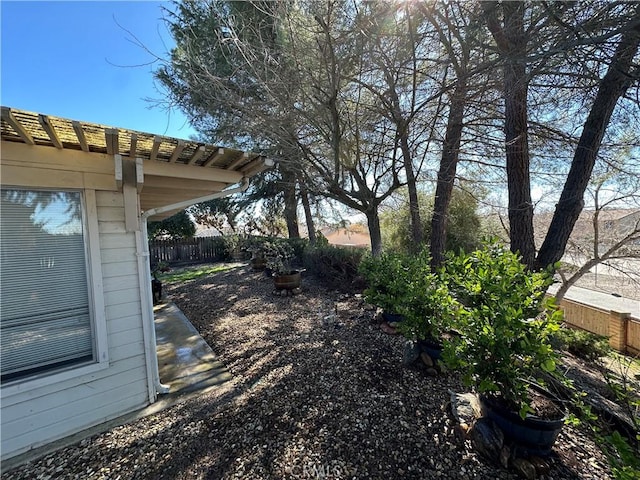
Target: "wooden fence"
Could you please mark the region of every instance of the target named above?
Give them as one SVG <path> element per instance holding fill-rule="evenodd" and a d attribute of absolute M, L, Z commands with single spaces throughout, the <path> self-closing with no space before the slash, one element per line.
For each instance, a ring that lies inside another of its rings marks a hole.
<path fill-rule="evenodd" d="M 200 238 L 174 240 L 153 240 L 149 242 L 149 247 L 151 263 L 153 265 L 159 262 L 164 262 L 170 265 L 197 263 L 214 262 L 223 260 L 226 254 L 224 245 L 219 237 L 202 237 Z"/>
<path fill-rule="evenodd" d="M 632 317 L 626 312 L 618 312 L 601 309 L 564 298 L 560 301 L 560 306 L 564 312 L 564 321 L 569 325 L 600 335 L 608 337 L 611 347 L 618 351 L 636 355 L 640 353 L 640 319 Z"/>

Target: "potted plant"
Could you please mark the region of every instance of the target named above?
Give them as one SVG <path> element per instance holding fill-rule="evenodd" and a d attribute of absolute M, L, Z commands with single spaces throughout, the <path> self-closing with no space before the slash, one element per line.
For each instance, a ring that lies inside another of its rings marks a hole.
<path fill-rule="evenodd" d="M 554 405 L 537 385 L 544 383 L 539 378 L 543 372 L 554 373 L 556 365 L 556 355 L 550 343 L 550 337 L 558 330 L 562 314 L 551 298 L 545 299 L 545 293 L 552 280 L 550 271 L 535 272 L 528 270 L 521 262 L 519 256 L 492 240 L 485 247 L 470 254 L 451 255 L 447 257 L 443 274 L 451 291 L 463 305 L 456 319 L 456 327 L 461 335 L 453 338 L 445 346 L 443 357 L 448 366 L 460 370 L 466 383 L 475 385 L 486 414 L 498 424 L 508 438 L 538 454 L 548 454 L 563 424 L 565 412 Z M 538 401 L 549 409 L 543 413 L 538 407 Z"/>
<path fill-rule="evenodd" d="M 293 268 L 291 263 L 295 256 L 293 248 L 288 244 L 284 242 L 266 242 L 263 246 L 264 252 L 266 259 L 266 266 L 272 273 L 274 284 L 277 290 L 290 290 L 301 287 L 301 275 L 300 271 Z"/>
<path fill-rule="evenodd" d="M 359 267 L 360 273 L 366 281 L 367 287 L 364 291 L 364 298 L 368 303 L 380 307 L 383 311 L 383 317 L 387 322 L 394 323 L 400 322 L 403 318 L 400 312 L 408 286 L 409 266 L 410 262 L 407 256 L 395 253 L 389 253 L 385 252 L 378 256 L 366 256 L 362 261 Z"/>
<path fill-rule="evenodd" d="M 231 235 L 224 235 L 224 243 L 227 257 L 235 261 L 239 261 L 246 260 L 246 252 L 244 249 L 245 239 L 240 235 L 235 234 Z"/>
<path fill-rule="evenodd" d="M 434 361 L 439 360 L 443 347 L 443 336 L 450 328 L 460 309 L 460 304 L 451 294 L 447 286 L 443 281 L 440 275 L 428 271 L 428 259 L 425 268 L 413 267 L 414 274 L 410 277 L 404 297 L 404 302 L 398 307 L 405 320 L 398 326 L 401 333 L 409 339 L 417 341 L 420 350 L 428 355 Z"/>
<path fill-rule="evenodd" d="M 247 249 L 251 254 L 250 263 L 251 267 L 255 270 L 264 270 L 267 265 L 267 259 L 265 251 L 265 245 L 264 241 L 254 240 Z"/>

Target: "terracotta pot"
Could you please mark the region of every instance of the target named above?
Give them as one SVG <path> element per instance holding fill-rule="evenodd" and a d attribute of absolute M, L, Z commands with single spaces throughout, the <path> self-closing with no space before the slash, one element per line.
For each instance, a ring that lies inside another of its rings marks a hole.
<path fill-rule="evenodd" d="M 264 270 L 266 267 L 266 258 L 262 257 L 253 257 L 255 258 L 251 258 L 250 263 L 251 261 L 251 267 L 255 270 Z"/>
<path fill-rule="evenodd" d="M 276 290 L 292 290 L 300 287 L 301 283 L 301 273 L 296 271 L 286 275 L 273 275 L 274 283 Z"/>

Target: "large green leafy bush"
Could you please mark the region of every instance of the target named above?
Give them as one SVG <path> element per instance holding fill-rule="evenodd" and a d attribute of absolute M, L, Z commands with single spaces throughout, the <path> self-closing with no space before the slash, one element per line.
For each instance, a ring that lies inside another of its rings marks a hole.
<path fill-rule="evenodd" d="M 364 295 L 366 301 L 381 308 L 388 313 L 398 313 L 399 308 L 403 305 L 409 281 L 411 258 L 407 255 L 390 252 L 385 252 L 378 256 L 367 255 L 361 262 L 359 269 L 367 285 Z"/>
<path fill-rule="evenodd" d="M 554 372 L 556 365 L 556 355 L 550 343 L 550 338 L 558 329 L 563 315 L 551 298 L 545 298 L 545 292 L 553 280 L 549 271 L 535 272 L 527 270 L 518 256 L 493 240 L 471 254 L 448 255 L 443 274 L 452 293 L 464 305 L 456 319 L 456 328 L 461 333 L 446 344 L 443 357 L 449 366 L 461 371 L 466 382 L 475 385 L 480 393 L 494 392 L 500 395 L 524 416 L 531 411 L 528 396 L 529 381 L 540 376 L 541 372 Z"/>

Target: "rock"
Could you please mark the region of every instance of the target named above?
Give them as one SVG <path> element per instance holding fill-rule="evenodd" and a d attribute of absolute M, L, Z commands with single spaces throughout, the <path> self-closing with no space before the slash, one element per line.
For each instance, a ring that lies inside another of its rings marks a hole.
<path fill-rule="evenodd" d="M 432 368 L 427 368 L 425 372 L 428 376 L 435 377 L 439 374 L 438 373 L 436 369 Z"/>
<path fill-rule="evenodd" d="M 457 442 L 460 444 L 464 443 L 465 439 L 467 438 L 470 427 L 466 424 L 460 424 L 455 426 L 454 426 L 453 430 L 454 436 Z"/>
<path fill-rule="evenodd" d="M 424 364 L 428 367 L 433 367 L 434 365 L 434 363 L 432 359 L 426 352 L 422 352 L 420 355 L 421 358 Z"/>
<path fill-rule="evenodd" d="M 417 360 L 420 355 L 420 350 L 416 342 L 410 341 L 406 341 L 404 345 L 403 356 L 403 365 L 408 366 L 412 364 Z"/>
<path fill-rule="evenodd" d="M 504 436 L 502 431 L 497 427 L 493 421 L 485 417 L 478 419 L 470 433 L 471 438 L 471 442 L 475 450 L 481 455 L 497 464 L 500 464 L 500 456 L 504 442 Z"/>
<path fill-rule="evenodd" d="M 472 425 L 481 415 L 481 409 L 477 395 L 472 393 L 459 394 L 450 390 L 450 402 L 452 413 L 456 421 L 460 424 Z"/>
<path fill-rule="evenodd" d="M 385 333 L 389 335 L 396 335 L 398 334 L 397 330 L 393 328 L 386 322 L 382 322 L 380 325 L 380 329 Z"/>
<path fill-rule="evenodd" d="M 502 466 L 506 469 L 508 468 L 510 462 L 511 454 L 511 450 L 508 446 L 504 445 L 500 453 L 500 462 Z"/>
<path fill-rule="evenodd" d="M 532 456 L 527 459 L 534 467 L 538 475 L 547 475 L 550 471 L 550 466 L 548 462 L 544 459 L 540 457 L 536 456 Z"/>
<path fill-rule="evenodd" d="M 523 478 L 530 480 L 536 480 L 536 470 L 532 463 L 522 458 L 517 458 L 512 461 L 511 465 L 514 470 Z"/>

